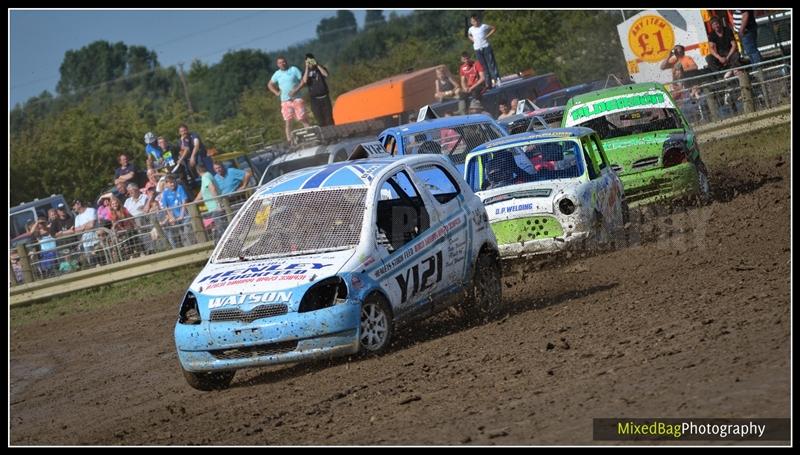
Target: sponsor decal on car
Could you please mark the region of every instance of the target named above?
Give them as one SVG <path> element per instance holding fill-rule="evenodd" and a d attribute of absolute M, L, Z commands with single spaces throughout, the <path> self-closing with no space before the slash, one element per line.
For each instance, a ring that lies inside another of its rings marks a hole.
<path fill-rule="evenodd" d="M 319 270 L 334 264 L 312 263 L 273 263 L 260 266 L 249 266 L 245 268 L 234 269 L 205 276 L 199 279 L 198 285 L 206 282 L 210 284 L 263 277 L 278 276 L 306 275 L 311 270 Z"/>
<path fill-rule="evenodd" d="M 401 304 L 404 304 L 411 297 L 426 290 L 442 280 L 443 270 L 443 253 L 439 251 L 435 254 L 423 259 L 418 263 L 410 267 L 406 271 L 394 276 L 401 292 Z M 421 268 L 423 272 L 420 274 Z"/>
<path fill-rule="evenodd" d="M 603 115 L 610 112 L 640 107 L 652 107 L 675 108 L 666 96 L 662 93 L 656 92 L 648 92 L 640 94 L 619 96 L 575 107 L 569 114 L 569 118 L 568 126 Z"/>
<path fill-rule="evenodd" d="M 225 306 L 237 306 L 245 304 L 270 303 L 290 302 L 292 297 L 292 292 L 265 292 L 267 293 L 249 294 L 237 295 L 222 297 L 211 298 L 208 305 L 209 309 L 219 308 Z"/>
<path fill-rule="evenodd" d="M 495 215 L 499 215 L 503 214 L 516 212 L 521 211 L 528 211 L 533 210 L 533 203 L 525 203 L 527 204 L 522 204 L 514 206 L 506 207 L 500 207 L 495 209 Z"/>

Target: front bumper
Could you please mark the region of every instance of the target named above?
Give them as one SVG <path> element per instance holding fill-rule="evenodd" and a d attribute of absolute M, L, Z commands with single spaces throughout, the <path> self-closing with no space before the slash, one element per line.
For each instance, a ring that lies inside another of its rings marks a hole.
<path fill-rule="evenodd" d="M 355 353 L 359 348 L 361 301 L 349 301 L 343 304 L 305 313 L 294 313 L 257 320 L 251 323 L 233 322 L 205 322 L 195 325 L 176 324 L 174 334 L 179 361 L 184 369 L 191 372 L 201 372 L 237 369 L 326 358 Z"/>
<path fill-rule="evenodd" d="M 700 190 L 696 167 L 691 163 L 683 163 L 666 169 L 661 168 L 620 176 L 622 181 L 628 206 L 632 208 L 657 202 L 669 201 L 699 194 Z"/>

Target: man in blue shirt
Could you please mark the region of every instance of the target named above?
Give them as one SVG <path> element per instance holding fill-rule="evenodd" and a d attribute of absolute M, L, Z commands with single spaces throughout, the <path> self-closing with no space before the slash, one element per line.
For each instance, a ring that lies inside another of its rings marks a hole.
<path fill-rule="evenodd" d="M 282 116 L 285 122 L 285 130 L 287 141 L 291 143 L 291 121 L 292 117 L 301 122 L 306 127 L 311 126 L 306 119 L 306 114 L 303 99 L 296 96 L 297 92 L 301 86 L 300 83 L 302 79 L 303 75 L 297 67 L 293 66 L 289 67 L 285 57 L 279 56 L 276 61 L 277 65 L 279 69 L 273 74 L 268 85 L 268 89 L 276 96 L 280 97 L 281 103 L 281 110 Z"/>
<path fill-rule="evenodd" d="M 189 220 L 185 204 L 189 202 L 188 197 L 183 187 L 178 185 L 175 176 L 171 174 L 166 176 L 166 187 L 162 193 L 161 198 L 161 207 L 165 209 L 166 220 L 161 224 L 165 224 L 165 229 L 168 241 L 174 249 L 177 245 L 177 237 L 182 234 L 184 246 L 191 243 L 191 228 L 188 222 Z"/>
<path fill-rule="evenodd" d="M 245 171 L 235 168 L 227 168 L 221 163 L 214 163 L 214 170 L 216 173 L 214 179 L 220 191 L 223 195 L 232 193 L 246 188 L 249 181 L 252 176 L 252 172 L 249 168 Z"/>

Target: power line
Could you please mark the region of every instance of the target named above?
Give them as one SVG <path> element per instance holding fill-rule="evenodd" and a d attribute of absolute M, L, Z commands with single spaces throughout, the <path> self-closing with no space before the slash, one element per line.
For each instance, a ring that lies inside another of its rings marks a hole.
<path fill-rule="evenodd" d="M 174 39 L 153 46 L 154 49 L 167 46 L 176 42 L 181 41 L 187 38 L 203 34 L 226 27 L 234 23 L 253 18 L 258 16 L 251 15 L 249 16 L 241 17 L 214 27 L 205 29 L 201 31 L 196 32 L 184 35 Z"/>
<path fill-rule="evenodd" d="M 111 84 L 122 81 L 134 79 L 154 72 L 161 68 L 165 70 L 172 69 L 176 71 L 176 64 L 163 67 L 160 66 L 99 83 L 91 86 L 82 87 L 68 93 L 67 95 L 76 95 Z M 232 47 L 238 47 L 262 39 L 274 36 L 292 30 L 308 23 L 318 21 L 314 18 L 271 33 L 253 38 L 247 41 L 231 45 L 225 49 L 202 55 L 193 57 L 192 60 L 217 54 L 223 52 L 230 51 Z M 343 27 L 318 33 L 316 38 L 318 39 L 324 36 L 348 30 L 358 30 L 357 25 Z M 52 97 L 18 103 L 26 106 L 33 105 L 43 102 L 55 100 L 65 95 L 57 94 Z M 369 25 L 386 22 L 381 20 L 377 20 L 364 23 L 364 30 Z M 247 18 L 241 18 L 231 22 L 227 24 L 246 19 Z M 224 27 L 221 24 L 218 28 Z M 18 87 L 23 85 L 11 87 L 13 88 Z M 310 38 L 308 42 L 315 38 Z"/>

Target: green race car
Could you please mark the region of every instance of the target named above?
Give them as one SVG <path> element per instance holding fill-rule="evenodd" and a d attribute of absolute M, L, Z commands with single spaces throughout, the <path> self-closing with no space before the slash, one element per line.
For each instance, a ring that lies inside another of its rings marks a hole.
<path fill-rule="evenodd" d="M 595 130 L 601 138 L 612 168 L 618 174 L 624 185 L 626 198 L 630 207 L 682 198 L 697 198 L 702 204 L 710 201 L 710 189 L 707 170 L 700 156 L 695 133 L 670 95 L 662 86 L 656 83 L 642 83 L 594 91 L 573 97 L 568 101 L 562 123 L 564 127 L 582 126 Z"/>

